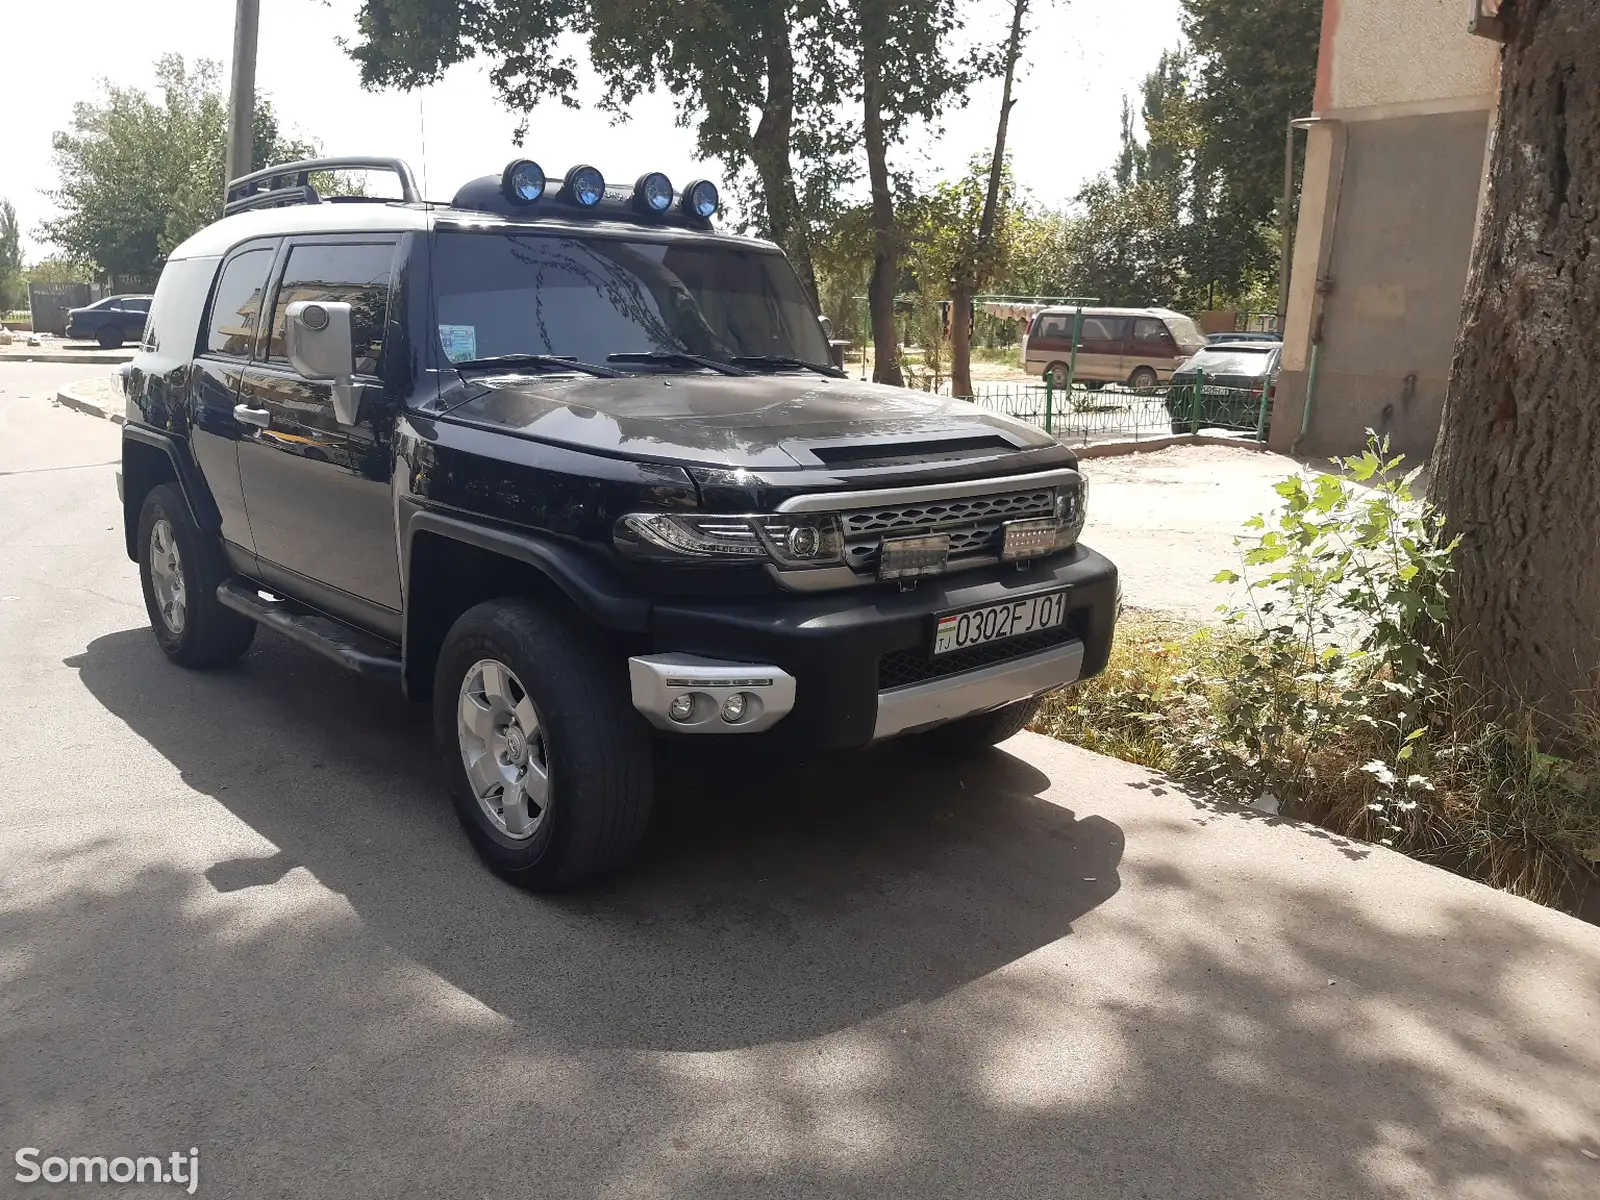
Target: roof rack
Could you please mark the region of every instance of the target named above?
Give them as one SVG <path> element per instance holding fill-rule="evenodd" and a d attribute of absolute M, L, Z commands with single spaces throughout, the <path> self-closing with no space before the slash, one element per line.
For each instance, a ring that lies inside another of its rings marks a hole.
<path fill-rule="evenodd" d="M 420 203 L 422 198 L 408 164 L 397 158 L 365 156 L 304 160 L 271 167 L 242 176 L 229 182 L 226 189 L 224 216 L 257 208 L 319 203 L 321 198 L 309 180 L 311 173 L 359 169 L 391 171 L 398 177 L 404 203 Z M 293 176 L 294 183 L 278 187 L 275 182 Z"/>

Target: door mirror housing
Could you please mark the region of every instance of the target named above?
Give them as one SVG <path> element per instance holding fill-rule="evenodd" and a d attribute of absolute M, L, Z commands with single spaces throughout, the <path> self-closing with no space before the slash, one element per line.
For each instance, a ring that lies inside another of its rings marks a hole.
<path fill-rule="evenodd" d="M 329 301 L 297 301 L 288 305 L 285 347 L 286 357 L 296 373 L 307 379 L 331 382 L 333 404 L 337 421 L 342 425 L 352 426 L 358 423 L 359 396 L 352 378 L 354 361 L 350 303 Z"/>

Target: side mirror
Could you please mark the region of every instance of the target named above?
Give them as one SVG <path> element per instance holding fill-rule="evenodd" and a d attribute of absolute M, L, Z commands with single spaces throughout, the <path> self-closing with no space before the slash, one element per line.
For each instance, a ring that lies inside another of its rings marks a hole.
<path fill-rule="evenodd" d="M 834 325 L 830 318 L 824 314 L 819 317 L 819 322 L 823 330 L 825 338 L 831 341 L 835 336 L 835 330 Z"/>
<path fill-rule="evenodd" d="M 350 305 L 344 302 L 297 301 L 288 305 L 285 350 L 290 366 L 305 379 L 330 381 L 336 419 L 341 425 L 352 426 L 358 423 L 359 397 L 352 379 L 354 361 Z"/>

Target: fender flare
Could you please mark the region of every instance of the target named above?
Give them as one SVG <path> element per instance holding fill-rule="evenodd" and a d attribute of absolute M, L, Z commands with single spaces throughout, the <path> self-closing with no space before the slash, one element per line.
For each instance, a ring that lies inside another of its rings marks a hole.
<path fill-rule="evenodd" d="M 180 439 L 150 427 L 130 422 L 122 426 L 123 443 L 131 441 L 163 453 L 169 461 L 192 518 L 201 530 L 220 535 L 221 517 L 213 497 L 191 456 L 186 453 Z M 132 499 L 124 495 L 123 502 L 131 557 L 135 557 L 132 548 L 132 525 L 137 523 L 138 513 L 129 511 Z M 124 446 L 124 473 L 126 473 L 126 450 Z"/>
<path fill-rule="evenodd" d="M 418 533 L 428 533 L 525 563 L 544 575 L 600 627 L 620 632 L 645 633 L 649 628 L 651 605 L 648 600 L 621 587 L 615 576 L 577 549 L 550 538 L 469 521 L 436 510 L 415 510 L 405 527 L 403 578 L 409 595 L 413 543 Z M 407 622 L 411 606 L 407 604 Z"/>

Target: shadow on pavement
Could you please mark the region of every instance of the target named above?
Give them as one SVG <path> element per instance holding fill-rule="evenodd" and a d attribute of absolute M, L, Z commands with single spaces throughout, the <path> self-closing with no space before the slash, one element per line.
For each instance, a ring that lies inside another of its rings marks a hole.
<path fill-rule="evenodd" d="M 69 661 L 93 696 L 180 771 L 187 785 L 215 799 L 277 848 L 273 854 L 214 863 L 204 874 L 219 893 L 273 887 L 298 867 L 346 898 L 360 919 L 392 946 L 493 1010 L 564 1044 L 704 1051 L 803 1039 L 850 1026 L 910 1002 L 928 1002 L 1070 934 L 1073 921 L 1117 892 L 1123 833 L 1104 818 L 1083 819 L 1038 797 L 1050 780 L 1034 768 L 999 750 L 961 764 L 923 761 L 907 746 L 796 767 L 744 759 L 705 768 L 672 763 L 664 772 L 653 830 L 640 863 L 618 878 L 574 895 L 543 899 L 505 885 L 478 864 L 459 831 L 434 764 L 428 711 L 265 636 L 237 669 L 207 674 L 181 672 L 164 662 L 145 629 L 108 634 Z"/>

